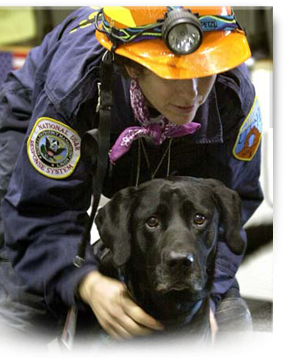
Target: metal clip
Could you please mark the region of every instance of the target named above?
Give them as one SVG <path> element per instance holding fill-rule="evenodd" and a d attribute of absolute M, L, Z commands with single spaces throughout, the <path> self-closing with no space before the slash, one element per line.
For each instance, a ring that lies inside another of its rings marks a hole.
<path fill-rule="evenodd" d="M 74 265 L 78 268 L 80 268 L 83 264 L 85 261 L 85 259 L 81 257 L 78 255 L 77 255 L 74 260 Z"/>
<path fill-rule="evenodd" d="M 101 82 L 99 82 L 97 83 L 98 89 L 98 100 L 96 108 L 96 113 L 98 113 L 100 109 L 101 103 Z"/>

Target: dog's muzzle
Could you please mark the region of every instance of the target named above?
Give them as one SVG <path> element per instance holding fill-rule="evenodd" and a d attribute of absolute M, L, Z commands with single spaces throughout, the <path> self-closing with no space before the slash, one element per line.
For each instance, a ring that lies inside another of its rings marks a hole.
<path fill-rule="evenodd" d="M 156 266 L 152 275 L 152 280 L 155 291 L 165 293 L 173 291 L 188 291 L 194 293 L 203 289 L 204 281 L 201 279 L 205 278 L 202 274 L 203 270 L 199 267 L 194 253 L 189 251 L 180 251 L 170 250 L 162 253 L 162 258 L 160 264 Z"/>

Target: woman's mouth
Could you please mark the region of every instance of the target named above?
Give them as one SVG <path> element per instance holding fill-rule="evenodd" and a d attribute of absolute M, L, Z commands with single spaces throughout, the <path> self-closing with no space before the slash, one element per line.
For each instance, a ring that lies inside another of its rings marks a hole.
<path fill-rule="evenodd" d="M 195 105 L 184 106 L 174 105 L 177 110 L 178 108 L 178 111 L 181 111 L 183 113 L 190 113 L 195 109 Z"/>

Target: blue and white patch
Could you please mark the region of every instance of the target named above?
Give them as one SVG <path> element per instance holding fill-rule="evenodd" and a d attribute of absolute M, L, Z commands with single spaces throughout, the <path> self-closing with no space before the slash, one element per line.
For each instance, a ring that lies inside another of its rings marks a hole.
<path fill-rule="evenodd" d="M 258 148 L 261 140 L 262 132 L 262 125 L 261 114 L 259 104 L 257 97 L 256 96 L 254 102 L 250 111 L 243 123 L 240 129 L 233 149 L 233 153 L 236 158 L 240 160 L 249 161 L 252 159 Z"/>
<path fill-rule="evenodd" d="M 41 117 L 36 122 L 27 141 L 27 151 L 29 159 L 34 168 L 40 173 L 50 178 L 59 179 L 66 178 L 72 174 L 80 158 L 80 149 L 81 139 L 77 132 L 65 124 L 51 118 L 45 117 Z"/>

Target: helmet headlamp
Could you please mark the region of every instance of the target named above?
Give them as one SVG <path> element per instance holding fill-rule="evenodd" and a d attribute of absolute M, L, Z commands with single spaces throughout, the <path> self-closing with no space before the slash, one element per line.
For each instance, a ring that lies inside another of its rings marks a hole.
<path fill-rule="evenodd" d="M 188 11 L 181 9 L 175 9 L 167 13 L 166 18 L 162 27 L 162 37 L 165 43 L 170 50 L 177 55 L 184 55 L 189 54 L 193 52 L 201 45 L 203 37 L 202 29 L 198 17 L 192 14 Z"/>

